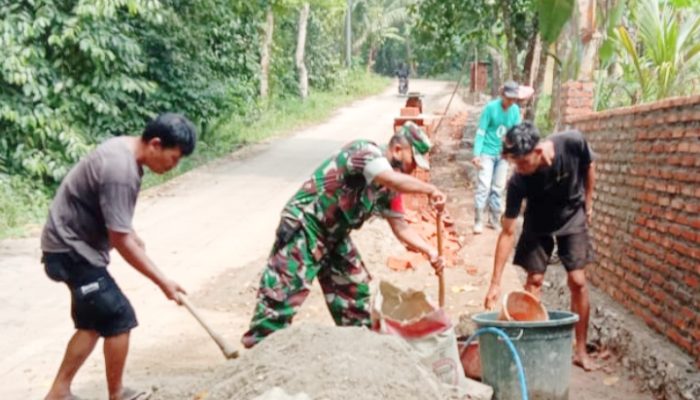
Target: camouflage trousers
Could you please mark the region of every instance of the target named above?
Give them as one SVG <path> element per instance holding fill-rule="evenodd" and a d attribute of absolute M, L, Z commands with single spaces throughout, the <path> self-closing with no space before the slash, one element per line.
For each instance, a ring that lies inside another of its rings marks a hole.
<path fill-rule="evenodd" d="M 270 334 L 290 325 L 295 314 L 308 295 L 314 278 L 318 277 L 327 305 L 337 326 L 370 326 L 369 283 L 371 278 L 364 265 L 356 248 L 349 237 L 329 245 L 318 236 L 315 229 L 302 225 L 285 234 L 285 224 L 283 220 L 278 228 L 277 239 L 262 275 L 253 317 L 249 329 L 243 336 L 241 341 L 247 349 L 252 347 Z"/>

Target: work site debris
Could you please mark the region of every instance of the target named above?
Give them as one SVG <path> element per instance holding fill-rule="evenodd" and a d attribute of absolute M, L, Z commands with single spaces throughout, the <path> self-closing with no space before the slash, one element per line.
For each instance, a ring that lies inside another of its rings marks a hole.
<path fill-rule="evenodd" d="M 437 214 L 429 202 L 428 196 L 420 194 L 406 194 L 402 196 L 405 210 L 405 219 L 421 236 L 425 240 L 437 249 Z M 446 267 L 455 267 L 458 263 L 457 253 L 464 246 L 455 228 L 455 222 L 446 209 L 442 212 L 443 230 L 443 255 Z M 400 271 L 411 269 L 415 269 L 426 260 L 422 255 L 413 252 L 408 248 L 406 252 L 400 255 L 392 255 L 387 260 L 387 265 L 391 270 Z M 450 129 L 453 134 L 461 137 L 463 124 L 466 119 L 466 113 L 459 113 L 445 121 L 441 129 Z M 431 182 L 431 172 L 420 169 L 416 169 L 411 175 L 425 182 Z M 433 137 L 440 119 L 435 119 L 432 123 L 424 128 L 435 144 L 437 138 Z M 410 112 L 404 108 L 401 115 Z M 433 152 L 439 151 L 435 145 Z"/>
<path fill-rule="evenodd" d="M 466 377 L 461 362 L 454 329 L 447 315 L 427 298 L 425 292 L 412 290 L 403 290 L 383 280 L 373 298 L 372 311 L 372 327 L 377 331 L 403 338 L 414 350 L 426 368 L 430 369 L 447 388 L 462 398 L 477 400 L 491 400 L 494 390 L 489 386 Z"/>
<path fill-rule="evenodd" d="M 206 382 L 205 388 L 209 393 L 207 400 L 253 400 L 276 387 L 293 394 L 303 393 L 313 400 L 337 399 L 390 400 L 458 399 L 443 388 L 435 374 L 424 367 L 415 351 L 400 338 L 388 335 L 381 335 L 360 327 L 331 327 L 306 324 L 299 324 L 272 334 L 251 350 L 243 353 L 240 359 L 229 363 Z"/>

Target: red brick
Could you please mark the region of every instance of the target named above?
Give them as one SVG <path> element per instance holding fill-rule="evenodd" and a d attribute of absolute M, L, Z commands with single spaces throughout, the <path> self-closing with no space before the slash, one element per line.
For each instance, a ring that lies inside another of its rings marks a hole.
<path fill-rule="evenodd" d="M 675 255 L 668 252 L 665 257 L 664 260 L 669 263 L 677 267 L 681 267 L 683 264 L 680 259 L 680 258 Z"/>
<path fill-rule="evenodd" d="M 652 314 L 652 315 L 657 317 L 661 315 L 662 311 L 662 308 L 656 303 L 651 302 L 648 307 Z M 657 320 L 654 318 L 651 323 L 651 327 L 655 329 L 659 330 L 661 329 L 659 325 Z"/>
<path fill-rule="evenodd" d="M 673 250 L 674 250 L 684 255 L 692 258 L 696 256 L 696 250 L 685 245 L 677 242 L 672 245 Z"/>
<path fill-rule="evenodd" d="M 652 273 L 652 278 L 651 276 L 650 283 L 652 283 L 654 285 L 660 285 L 664 282 L 665 278 L 659 274 L 657 273 Z"/>
<path fill-rule="evenodd" d="M 403 257 L 399 257 L 391 256 L 387 260 L 387 266 L 391 269 L 395 271 L 403 271 L 411 268 L 410 261 Z"/>
<path fill-rule="evenodd" d="M 697 275 L 691 272 L 682 281 L 692 289 L 698 289 L 700 286 L 700 280 Z"/>
<path fill-rule="evenodd" d="M 678 333 L 677 329 L 670 328 L 665 332 L 666 336 L 670 338 L 677 345 L 688 352 L 691 352 L 693 348 L 692 343 L 689 339 L 684 337 Z"/>
<path fill-rule="evenodd" d="M 690 321 L 694 319 L 699 313 L 690 309 L 690 308 L 684 306 L 680 308 L 680 316 Z M 698 328 L 697 332 L 700 336 L 700 326 L 698 326 Z M 700 340 L 700 338 L 697 339 Z"/>
<path fill-rule="evenodd" d="M 420 112 L 419 108 L 413 107 L 405 107 L 400 109 L 400 116 L 408 116 L 410 117 L 417 116 L 421 113 Z"/>
<path fill-rule="evenodd" d="M 700 327 L 697 327 L 691 331 L 691 335 L 694 339 L 696 341 L 700 344 Z"/>
<path fill-rule="evenodd" d="M 700 229 L 700 218 L 694 218 L 690 220 L 690 226 L 696 229 Z"/>
<path fill-rule="evenodd" d="M 696 233 L 692 231 L 685 229 L 684 228 L 681 232 L 681 237 L 682 237 L 686 240 L 691 241 L 695 241 L 697 237 Z"/>

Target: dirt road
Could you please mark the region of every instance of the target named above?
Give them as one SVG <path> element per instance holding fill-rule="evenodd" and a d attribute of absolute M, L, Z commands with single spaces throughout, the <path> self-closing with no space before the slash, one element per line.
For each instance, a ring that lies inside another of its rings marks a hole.
<path fill-rule="evenodd" d="M 251 147 L 230 157 L 187 174 L 166 185 L 146 193 L 140 198 L 134 226 L 146 243 L 148 253 L 167 274 L 193 293 L 211 278 L 229 269 L 245 266 L 264 257 L 269 250 L 280 211 L 284 203 L 318 164 L 333 151 L 349 140 L 362 137 L 383 142 L 390 136 L 393 117 L 405 100 L 396 96 L 393 87 L 381 95 L 357 102 L 340 110 L 327 122 L 303 130 L 290 137 Z M 0 244 L 0 323 L 3 327 L 0 368 L 0 398 L 37 399 L 45 392 L 60 361 L 65 344 L 72 331 L 69 315 L 69 296 L 65 288 L 48 280 L 41 272 L 37 237 L 27 239 L 6 241 Z M 168 370 L 222 362 L 215 348 L 185 311 L 168 302 L 154 285 L 140 276 L 115 255 L 111 271 L 136 308 L 141 327 L 133 332 L 128 372 L 131 377 L 141 376 L 145 372 L 164 373 Z M 101 397 L 104 392 L 102 358 L 97 350 L 77 378 L 75 390 L 84 396 Z M 212 317 L 216 326 L 236 342 L 250 315 L 247 310 L 245 314 L 228 314 L 223 318 Z M 429 94 L 426 103 L 436 106 L 435 96 L 444 96 L 449 92 L 446 82 L 412 82 L 412 89 Z M 251 273 L 256 273 L 263 265 L 259 262 L 250 266 Z M 245 282 L 227 282 L 226 286 L 236 288 Z"/>
<path fill-rule="evenodd" d="M 135 227 L 146 243 L 148 253 L 166 273 L 186 288 L 215 328 L 236 344 L 249 321 L 254 299 L 258 276 L 270 247 L 281 207 L 317 164 L 347 141 L 357 138 L 368 138 L 383 144 L 391 133 L 392 120 L 405 100 L 395 95 L 393 86 L 381 95 L 360 101 L 339 110 L 327 122 L 295 132 L 292 136 L 249 147 L 217 162 L 191 172 L 165 185 L 143 193 L 137 208 Z M 38 399 L 45 393 L 59 364 L 65 345 L 73 330 L 69 315 L 69 297 L 66 288 L 47 280 L 41 269 L 37 237 L 0 242 L 0 323 L 3 339 L 0 346 L 0 399 Z M 221 366 L 225 361 L 216 347 L 186 311 L 167 301 L 157 288 L 114 255 L 111 271 L 136 308 L 140 326 L 133 331 L 126 384 L 139 387 L 156 387 L 164 398 L 189 398 L 199 390 L 196 385 L 198 375 Z M 448 291 L 447 310 L 456 320 L 461 313 L 479 310 L 488 279 L 495 233 L 488 232 L 473 240 L 468 236 L 462 266 L 447 272 Z M 396 273 L 385 267 L 386 256 L 403 251 L 382 220 L 370 222 L 353 236 L 376 282 L 381 278 L 436 294 L 437 282 L 427 266 L 421 270 Z M 452 196 L 448 208 L 457 221 L 461 232 L 467 232 L 471 196 L 458 166 L 436 172 L 435 179 L 463 183 L 447 192 Z M 74 388 L 76 394 L 89 399 L 106 398 L 102 352 L 97 349 L 77 376 Z M 411 89 L 424 93 L 427 113 L 443 109 L 449 98 L 451 86 L 445 82 L 411 81 Z M 310 297 L 295 322 L 312 321 L 324 324 L 333 323 L 317 289 Z M 509 268 L 504 279 L 505 290 L 520 286 L 515 270 Z M 464 274 L 466 264 L 479 266 L 477 275 Z M 592 386 L 597 386 L 596 377 L 587 377 Z M 457 102 L 453 109 L 464 109 L 465 104 Z M 177 392 L 176 397 L 162 395 Z"/>

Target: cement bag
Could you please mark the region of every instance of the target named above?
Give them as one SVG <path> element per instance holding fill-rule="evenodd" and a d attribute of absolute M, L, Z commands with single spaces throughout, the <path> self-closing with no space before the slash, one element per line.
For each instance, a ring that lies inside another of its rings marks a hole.
<path fill-rule="evenodd" d="M 434 372 L 441 382 L 456 388 L 461 397 L 477 399 L 490 399 L 493 392 L 488 386 L 466 378 L 461 362 L 455 333 L 451 323 L 445 312 L 429 302 L 424 292 L 410 290 L 403 291 L 387 282 L 382 281 L 379 285 L 379 289 L 374 298 L 372 309 L 372 325 L 374 330 L 380 333 L 396 335 L 404 338 L 417 353 L 425 366 Z"/>

